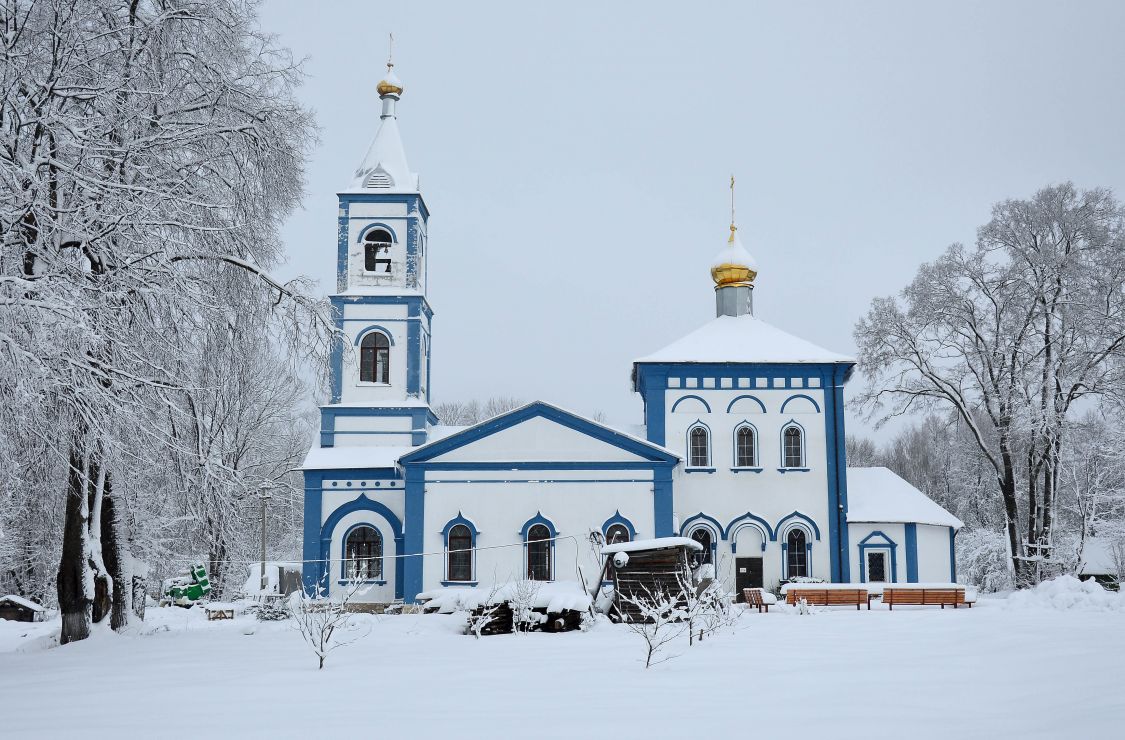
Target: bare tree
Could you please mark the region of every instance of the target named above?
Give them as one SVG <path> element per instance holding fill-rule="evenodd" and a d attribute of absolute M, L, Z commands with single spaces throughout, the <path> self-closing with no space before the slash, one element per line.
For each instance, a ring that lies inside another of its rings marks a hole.
<path fill-rule="evenodd" d="M 1125 297 L 1120 289 L 1124 274 L 1122 208 L 1104 189 L 1079 193 L 1068 184 L 1040 191 L 1030 201 L 1007 201 L 994 207 L 992 220 L 980 229 L 975 249 L 955 244 L 937 261 L 924 265 L 900 298 L 878 298 L 855 329 L 861 364 L 871 383 L 856 401 L 882 422 L 894 416 L 938 407 L 953 412 L 966 429 L 989 466 L 1002 502 L 1008 546 L 1019 584 L 1035 581 L 1042 560 L 1051 556 L 1051 538 L 1061 450 L 1072 406 L 1080 399 L 1117 392 L 1120 388 L 1121 350 L 1125 337 Z M 1026 491 L 1022 516 L 1017 491 L 1021 478 Z"/>
<path fill-rule="evenodd" d="M 625 623 L 628 629 L 642 639 L 645 647 L 645 669 L 668 659 L 667 657 L 657 659 L 667 645 L 679 638 L 688 627 L 687 612 L 683 597 L 680 593 L 673 594 L 664 589 L 654 592 L 641 586 L 639 591 L 618 594 L 617 598 L 625 602 L 637 612 L 638 618 L 626 619 Z"/>
<path fill-rule="evenodd" d="M 367 635 L 369 630 L 361 631 L 344 638 L 339 633 L 347 631 L 351 617 L 347 606 L 356 596 L 364 593 L 370 588 L 357 578 L 352 580 L 344 591 L 334 596 L 323 593 L 311 595 L 300 589 L 290 596 L 289 606 L 293 619 L 292 624 L 318 658 L 318 669 L 323 669 L 327 656 L 336 649 L 351 644 Z"/>

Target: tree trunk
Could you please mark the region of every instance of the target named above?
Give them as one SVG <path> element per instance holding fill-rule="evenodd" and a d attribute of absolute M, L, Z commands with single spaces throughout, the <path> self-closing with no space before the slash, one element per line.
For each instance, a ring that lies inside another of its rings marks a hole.
<path fill-rule="evenodd" d="M 1024 584 L 1026 564 L 1021 558 L 1019 518 L 1016 495 L 1016 481 L 1010 452 L 1003 448 L 1001 454 L 1003 473 L 998 479 L 1005 512 L 1006 528 L 1008 537 L 1014 576 L 1017 586 Z"/>
<path fill-rule="evenodd" d="M 86 639 L 90 634 L 92 602 L 88 584 L 91 576 L 87 555 L 88 533 L 87 529 L 88 503 L 83 462 L 76 448 L 72 445 L 67 488 L 67 499 L 64 522 L 62 554 L 56 582 L 58 602 L 62 618 L 60 644 Z"/>
<path fill-rule="evenodd" d="M 121 519 L 117 514 L 116 495 L 113 491 L 110 478 L 107 474 L 104 487 L 101 517 L 103 562 L 112 584 L 110 619 L 111 628 L 117 631 L 127 626 L 131 607 L 132 593 L 131 558 L 122 527 Z"/>

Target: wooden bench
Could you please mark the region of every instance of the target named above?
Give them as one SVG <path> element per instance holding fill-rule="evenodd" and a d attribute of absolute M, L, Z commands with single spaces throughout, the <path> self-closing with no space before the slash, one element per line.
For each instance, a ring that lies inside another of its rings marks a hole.
<path fill-rule="evenodd" d="M 234 618 L 234 608 L 225 606 L 213 606 L 209 605 L 205 607 L 207 619 L 209 621 L 232 619 Z"/>
<path fill-rule="evenodd" d="M 888 586 L 883 589 L 882 602 L 892 610 L 894 605 L 940 605 L 943 610 L 947 604 L 957 608 L 963 604 L 971 608 L 972 602 L 966 601 L 964 588 L 897 588 Z"/>
<path fill-rule="evenodd" d="M 763 609 L 767 614 L 770 604 L 763 597 L 763 590 L 760 588 L 743 588 L 743 595 L 746 603 L 751 607 L 756 607 L 759 613 L 763 613 Z"/>
<path fill-rule="evenodd" d="M 788 604 L 795 605 L 802 599 L 807 605 L 828 606 L 855 606 L 858 611 L 864 603 L 870 609 L 867 589 L 827 589 L 811 587 L 802 587 L 800 588 L 789 588 L 786 593 L 786 600 Z"/>

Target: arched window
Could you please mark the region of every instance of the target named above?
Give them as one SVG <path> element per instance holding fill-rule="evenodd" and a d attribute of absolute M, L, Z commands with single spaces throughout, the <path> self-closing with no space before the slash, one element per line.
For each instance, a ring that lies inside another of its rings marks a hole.
<path fill-rule="evenodd" d="M 364 268 L 367 272 L 390 273 L 391 269 L 390 249 L 392 242 L 392 236 L 384 229 L 373 229 L 364 236 Z"/>
<path fill-rule="evenodd" d="M 693 561 L 693 566 L 712 563 L 712 555 L 713 537 L 711 531 L 705 527 L 699 527 L 691 532 L 690 538 L 702 546 L 702 551 L 692 553 Z"/>
<path fill-rule="evenodd" d="M 360 381 L 366 382 L 389 383 L 389 363 L 390 345 L 388 337 L 379 331 L 371 331 L 363 337 L 361 342 L 360 361 Z"/>
<path fill-rule="evenodd" d="M 535 524 L 528 529 L 526 537 L 527 565 L 527 576 L 528 580 L 545 581 L 551 580 L 551 533 L 547 526 L 540 524 Z"/>
<path fill-rule="evenodd" d="M 630 534 L 628 529 L 623 523 L 615 523 L 608 528 L 605 535 L 606 543 L 610 545 L 630 541 Z"/>
<path fill-rule="evenodd" d="M 472 573 L 472 533 L 467 525 L 458 524 L 449 529 L 447 545 L 447 581 L 465 582 L 473 580 Z"/>
<path fill-rule="evenodd" d="M 748 425 L 742 425 L 736 430 L 735 439 L 735 467 L 744 468 L 756 467 L 757 463 L 755 437 L 754 429 Z"/>
<path fill-rule="evenodd" d="M 703 425 L 698 425 L 689 430 L 689 467 L 698 468 L 704 468 L 709 467 L 710 458 L 709 447 L 708 430 Z"/>
<path fill-rule="evenodd" d="M 795 425 L 790 425 L 784 429 L 783 436 L 783 467 L 790 468 L 799 468 L 804 467 L 803 435 L 801 429 Z"/>
<path fill-rule="evenodd" d="M 801 528 L 794 528 L 789 531 L 786 540 L 787 549 L 786 558 L 786 574 L 788 579 L 808 576 L 807 547 L 807 535 Z"/>
<path fill-rule="evenodd" d="M 348 534 L 345 544 L 345 575 L 349 578 L 368 580 L 378 580 L 382 578 L 382 559 L 383 551 L 381 534 L 374 528 L 369 526 L 358 526 Z"/>

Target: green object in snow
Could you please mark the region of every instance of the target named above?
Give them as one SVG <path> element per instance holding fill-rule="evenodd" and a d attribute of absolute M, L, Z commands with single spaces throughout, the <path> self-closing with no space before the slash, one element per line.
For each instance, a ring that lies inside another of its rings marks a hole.
<path fill-rule="evenodd" d="M 190 606 L 210 592 L 211 588 L 206 568 L 202 563 L 195 563 L 190 568 L 189 575 L 165 580 L 163 584 L 163 598 L 169 602 L 181 606 Z"/>

